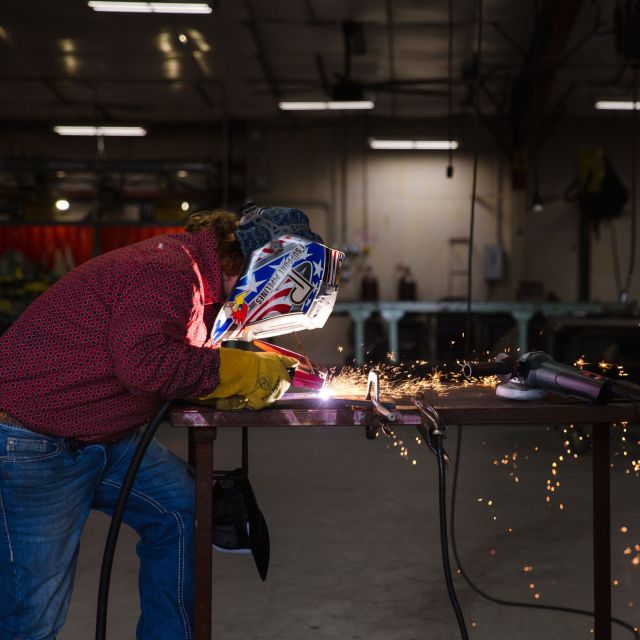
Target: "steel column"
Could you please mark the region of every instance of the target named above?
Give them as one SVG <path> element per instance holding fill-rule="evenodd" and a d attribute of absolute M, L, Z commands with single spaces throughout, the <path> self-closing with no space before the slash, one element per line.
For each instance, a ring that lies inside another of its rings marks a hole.
<path fill-rule="evenodd" d="M 390 309 L 383 309 L 381 312 L 382 317 L 388 323 L 388 343 L 389 347 L 388 351 L 394 355 L 389 359 L 393 362 L 398 362 L 400 357 L 399 350 L 399 340 L 398 323 L 406 313 L 402 310 Z"/>

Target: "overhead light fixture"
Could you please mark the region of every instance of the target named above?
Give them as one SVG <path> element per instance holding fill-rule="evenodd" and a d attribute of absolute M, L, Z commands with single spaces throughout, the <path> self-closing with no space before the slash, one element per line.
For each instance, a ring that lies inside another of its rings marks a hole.
<path fill-rule="evenodd" d="M 55 208 L 59 211 L 63 212 L 66 211 L 70 208 L 70 204 L 68 200 L 64 199 L 60 199 L 55 202 Z"/>
<path fill-rule="evenodd" d="M 389 139 L 383 139 L 369 138 L 369 144 L 371 149 L 384 150 L 431 150 L 435 151 L 442 150 L 454 150 L 458 148 L 458 141 L 434 140 Z"/>
<path fill-rule="evenodd" d="M 189 210 L 190 205 L 188 201 L 183 201 L 181 204 L 181 210 L 185 212 Z"/>
<path fill-rule="evenodd" d="M 626 110 L 630 111 L 634 110 L 634 101 L 597 101 L 595 104 L 595 108 L 601 110 Z M 635 110 L 640 110 L 640 100 L 635 103 Z"/>
<path fill-rule="evenodd" d="M 58 126 L 54 126 L 54 132 L 60 135 L 73 136 L 132 136 L 137 137 L 144 136 L 148 133 L 143 127 L 137 126 L 73 126 L 62 125 Z"/>
<path fill-rule="evenodd" d="M 208 14 L 212 13 L 212 9 L 210 5 L 206 3 L 154 2 L 135 2 L 104 0 L 90 0 L 87 6 L 98 12 L 150 13 L 193 14 Z"/>
<path fill-rule="evenodd" d="M 536 190 L 533 194 L 531 204 L 532 210 L 539 213 L 543 211 L 544 207 L 544 201 L 540 192 Z"/>
<path fill-rule="evenodd" d="M 279 109 L 287 111 L 315 111 L 338 110 L 353 110 L 374 109 L 375 103 L 370 100 L 353 100 L 349 101 L 333 100 L 331 101 L 283 101 L 279 102 Z"/>

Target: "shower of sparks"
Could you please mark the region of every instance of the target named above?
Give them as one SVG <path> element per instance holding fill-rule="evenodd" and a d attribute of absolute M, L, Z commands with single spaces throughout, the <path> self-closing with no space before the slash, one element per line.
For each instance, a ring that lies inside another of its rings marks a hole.
<path fill-rule="evenodd" d="M 460 372 L 453 371 L 444 366 L 444 370 L 435 370 L 427 375 L 423 373 L 428 361 L 421 361 L 411 365 L 394 363 L 396 353 L 387 353 L 388 363 L 374 365 L 379 374 L 379 397 L 392 401 L 412 398 L 428 390 L 444 396 L 451 389 L 470 386 L 482 386 L 495 387 L 500 381 L 497 377 L 465 379 L 461 373 L 463 362 L 457 361 Z M 552 458 L 546 482 L 545 500 L 549 507 L 555 505 L 559 511 L 567 512 L 567 496 L 561 495 L 560 467 L 582 457 L 575 449 L 582 452 L 589 443 L 592 435 L 586 433 L 582 434 L 574 425 L 567 425 L 562 430 L 563 438 L 560 445 L 560 451 Z M 337 373 L 331 371 L 325 384 L 325 394 L 336 396 L 365 397 L 370 367 L 344 367 Z M 531 456 L 544 454 L 540 446 L 534 446 L 528 451 L 518 451 L 518 446 L 514 445 L 512 450 L 491 461 L 492 465 L 507 472 L 510 479 L 515 485 L 519 484 L 523 469 L 519 469 Z M 612 426 L 622 431 L 620 439 L 623 451 L 614 453 L 625 466 L 625 474 L 640 477 L 640 454 L 634 445 L 640 445 L 640 439 L 630 438 L 627 432 L 627 423 L 621 422 Z M 419 437 L 402 439 L 390 428 L 387 434 L 390 439 L 387 448 L 393 450 L 405 461 L 413 466 L 417 465 L 417 459 L 410 453 L 408 445 L 419 446 L 423 443 Z M 536 601 L 541 599 L 540 580 L 534 580 L 533 565 L 528 564 L 522 567 L 530 596 Z M 640 566 L 640 544 L 628 544 L 622 552 L 626 566 L 635 570 Z M 492 521 L 497 521 L 495 501 L 485 496 L 476 498 Z M 601 360 L 597 366 L 602 372 L 615 371 L 619 377 L 627 377 L 624 367 Z M 581 368 L 590 364 L 583 354 L 573 365 Z M 490 546 L 486 552 L 493 557 L 499 554 L 499 549 Z M 620 534 L 627 534 L 629 530 L 627 526 L 619 526 Z M 501 530 L 514 535 L 511 526 Z M 611 583 L 617 587 L 621 583 L 615 578 Z M 634 607 L 633 602 L 629 602 L 629 607 Z M 344 349 L 338 346 L 340 352 Z"/>
<path fill-rule="evenodd" d="M 476 385 L 494 387 L 501 381 L 496 376 L 480 379 L 475 378 L 465 379 L 461 372 L 436 370 L 428 375 L 416 375 L 415 370 L 428 365 L 428 361 L 418 361 L 407 367 L 392 363 L 378 365 L 374 367 L 380 374 L 380 388 L 379 393 L 381 398 L 392 400 L 402 398 L 413 397 L 426 390 L 432 390 L 444 396 L 450 389 Z M 343 367 L 336 375 L 329 375 L 325 386 L 333 396 L 362 397 L 366 395 L 369 367 Z M 391 360 L 395 354 L 387 354 Z"/>
<path fill-rule="evenodd" d="M 387 445 L 388 450 L 392 446 L 398 450 L 400 457 L 408 461 L 409 455 L 409 450 L 404 441 L 403 440 L 399 440 L 397 435 L 392 429 L 388 429 L 386 435 L 392 440 L 392 444 Z M 417 460 L 412 458 L 411 462 L 412 466 L 417 465 Z M 420 440 L 416 437 L 416 441 L 419 446 Z"/>

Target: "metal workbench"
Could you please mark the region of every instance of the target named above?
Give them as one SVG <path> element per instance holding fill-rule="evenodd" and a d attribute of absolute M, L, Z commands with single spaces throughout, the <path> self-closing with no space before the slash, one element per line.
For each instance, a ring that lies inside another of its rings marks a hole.
<path fill-rule="evenodd" d="M 593 543 L 595 640 L 611 640 L 610 479 L 610 459 L 609 431 L 611 423 L 636 419 L 635 409 L 630 403 L 596 406 L 555 396 L 550 400 L 531 402 L 506 401 L 496 397 L 491 387 L 472 386 L 463 388 L 451 388 L 442 392 L 428 391 L 424 397 L 439 413 L 447 425 L 516 425 L 593 424 Z M 196 467 L 196 587 L 195 640 L 210 640 L 212 636 L 211 616 L 212 606 L 212 535 L 211 502 L 214 442 L 218 428 L 248 427 L 252 428 L 326 426 L 362 427 L 373 424 L 375 417 L 372 407 L 362 401 L 341 399 L 333 401 L 302 401 L 280 402 L 272 407 L 258 412 L 236 411 L 220 412 L 210 407 L 198 405 L 175 405 L 171 415 L 171 426 L 190 429 L 190 456 Z M 420 423 L 420 414 L 407 398 L 397 402 L 397 424 L 416 425 Z"/>
<path fill-rule="evenodd" d="M 388 352 L 397 358 L 399 353 L 399 323 L 406 314 L 441 314 L 452 313 L 463 314 L 467 313 L 467 303 L 463 301 L 396 301 L 362 302 L 337 302 L 333 311 L 333 315 L 348 314 L 354 324 L 354 353 L 356 365 L 365 364 L 365 322 L 375 313 L 379 313 L 388 325 Z M 471 310 L 472 314 L 509 314 L 516 324 L 518 348 L 522 354 L 528 351 L 528 331 L 530 321 L 537 313 L 545 317 L 584 317 L 589 315 L 616 314 L 627 312 L 637 313 L 636 309 L 620 303 L 571 303 L 549 302 L 471 302 Z"/>

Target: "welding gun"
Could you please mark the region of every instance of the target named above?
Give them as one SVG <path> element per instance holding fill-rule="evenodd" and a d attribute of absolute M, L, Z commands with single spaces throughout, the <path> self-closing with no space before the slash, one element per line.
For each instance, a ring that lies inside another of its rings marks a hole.
<path fill-rule="evenodd" d="M 324 386 L 327 376 L 329 370 L 310 361 L 308 357 L 304 354 L 300 354 L 277 345 L 259 340 L 254 340 L 253 345 L 264 351 L 274 353 L 293 358 L 298 360 L 298 365 L 289 372 L 292 382 L 292 387 L 304 388 L 315 391 L 321 391 Z"/>
<path fill-rule="evenodd" d="M 497 376 L 501 378 L 503 384 L 508 386 L 499 395 L 506 397 L 521 397 L 530 399 L 534 396 L 526 396 L 527 390 L 541 390 L 550 391 L 598 404 L 607 404 L 614 396 L 627 397 L 625 393 L 618 393 L 614 381 L 603 376 L 555 361 L 551 356 L 541 351 L 532 351 L 516 359 L 506 354 L 500 354 L 494 362 L 480 363 L 468 363 L 464 365 L 463 374 L 468 378 L 472 377 Z M 515 393 L 509 394 L 506 389 L 511 389 Z M 518 394 L 518 390 L 526 393 Z"/>

